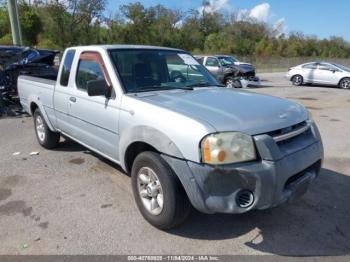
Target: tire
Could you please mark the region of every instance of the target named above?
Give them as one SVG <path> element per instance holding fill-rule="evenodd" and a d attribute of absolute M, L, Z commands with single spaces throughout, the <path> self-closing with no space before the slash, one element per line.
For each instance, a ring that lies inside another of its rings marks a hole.
<path fill-rule="evenodd" d="M 303 83 L 303 77 L 300 75 L 294 75 L 292 78 L 292 84 L 295 86 L 301 86 Z"/>
<path fill-rule="evenodd" d="M 242 88 L 241 82 L 239 80 L 232 77 L 227 77 L 225 80 L 225 86 L 228 88 Z"/>
<path fill-rule="evenodd" d="M 33 115 L 34 121 L 35 133 L 38 141 L 41 146 L 47 149 L 51 149 L 56 147 L 59 143 L 60 138 L 60 134 L 56 132 L 52 132 L 49 128 L 46 122 L 39 109 L 36 109 Z"/>
<path fill-rule="evenodd" d="M 350 78 L 343 78 L 339 83 L 339 87 L 343 89 L 350 89 Z"/>
<path fill-rule="evenodd" d="M 132 187 L 135 200 L 139 210 L 144 218 L 152 225 L 160 229 L 169 229 L 180 225 L 188 216 L 191 209 L 191 205 L 179 179 L 166 162 L 159 154 L 147 151 L 139 154 L 134 161 L 131 172 Z M 152 207 L 152 201 L 156 203 Z"/>

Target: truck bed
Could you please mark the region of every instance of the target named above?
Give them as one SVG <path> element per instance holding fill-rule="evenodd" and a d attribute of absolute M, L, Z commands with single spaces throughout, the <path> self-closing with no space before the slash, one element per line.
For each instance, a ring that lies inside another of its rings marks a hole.
<path fill-rule="evenodd" d="M 18 79 L 18 91 L 21 104 L 27 113 L 32 114 L 31 107 L 32 102 L 40 101 L 40 104 L 44 107 L 40 109 L 45 110 L 45 112 L 49 117 L 54 114 L 53 107 L 53 94 L 56 81 L 37 77 L 25 76 L 20 76 Z"/>

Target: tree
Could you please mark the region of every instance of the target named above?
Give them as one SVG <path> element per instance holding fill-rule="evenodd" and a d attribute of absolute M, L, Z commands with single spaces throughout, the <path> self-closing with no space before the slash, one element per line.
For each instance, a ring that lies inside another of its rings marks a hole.
<path fill-rule="evenodd" d="M 319 57 L 346 58 L 350 57 L 350 44 L 341 37 L 332 37 L 328 39 L 320 39 L 314 36 L 306 36 L 299 32 L 292 32 L 288 35 L 280 34 L 280 30 L 250 18 L 249 13 L 240 11 L 233 12 L 227 16 L 212 9 L 208 1 L 204 1 L 201 9 L 189 10 L 185 12 L 160 5 L 146 7 L 140 2 L 122 5 L 117 13 L 104 18 L 106 4 L 106 0 L 19 0 L 19 13 L 25 45 L 62 49 L 74 45 L 117 43 L 130 44 L 147 44 L 180 48 L 190 51 L 200 52 L 233 54 L 243 56 L 268 57 L 275 56 L 282 57 L 315 56 Z M 0 44 L 12 44 L 10 24 L 5 0 L 0 0 Z"/>
<path fill-rule="evenodd" d="M 20 21 L 22 33 L 23 41 L 25 45 L 35 46 L 38 42 L 38 37 L 40 33 L 42 30 L 42 25 L 41 20 L 37 13 L 36 13 L 35 9 L 31 8 L 25 1 L 23 1 L 19 3 L 19 5 Z"/>

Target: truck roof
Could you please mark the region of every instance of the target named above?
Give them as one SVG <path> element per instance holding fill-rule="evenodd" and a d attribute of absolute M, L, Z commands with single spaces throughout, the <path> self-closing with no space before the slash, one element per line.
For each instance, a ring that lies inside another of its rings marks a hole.
<path fill-rule="evenodd" d="M 181 51 L 185 51 L 181 49 L 172 48 L 168 47 L 164 47 L 147 45 L 88 45 L 86 46 L 76 46 L 68 48 L 69 49 L 85 50 L 90 49 L 106 49 L 104 50 L 113 49 L 151 49 L 164 50 Z"/>

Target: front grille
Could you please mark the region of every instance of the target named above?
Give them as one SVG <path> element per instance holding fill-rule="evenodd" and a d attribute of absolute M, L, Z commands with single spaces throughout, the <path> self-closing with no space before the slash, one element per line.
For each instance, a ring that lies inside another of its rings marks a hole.
<path fill-rule="evenodd" d="M 266 134 L 270 136 L 278 143 L 282 143 L 287 141 L 308 131 L 310 128 L 309 124 L 305 121 L 302 122 L 285 128 L 281 129 L 266 133 Z"/>

